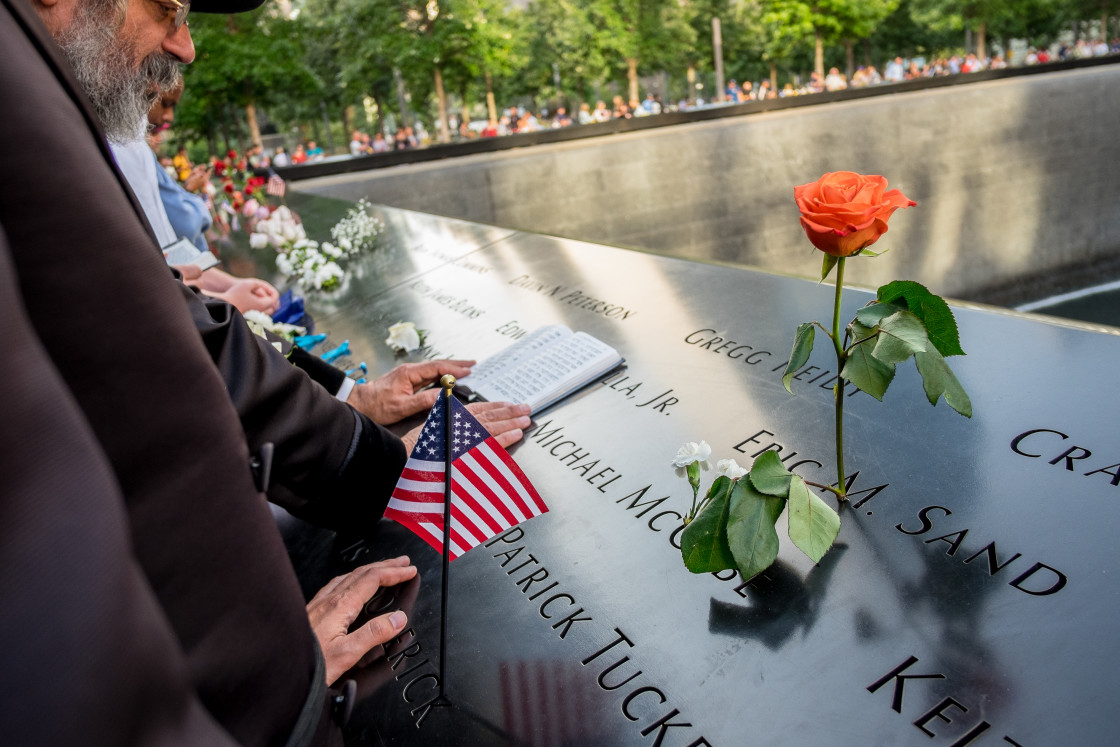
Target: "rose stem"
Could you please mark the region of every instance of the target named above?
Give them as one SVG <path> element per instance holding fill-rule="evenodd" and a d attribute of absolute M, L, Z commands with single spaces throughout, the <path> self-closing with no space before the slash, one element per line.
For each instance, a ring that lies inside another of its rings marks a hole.
<path fill-rule="evenodd" d="M 837 495 L 841 501 L 845 501 L 845 475 L 843 457 L 843 409 L 845 380 L 839 375 L 843 368 L 845 356 L 840 333 L 839 323 L 841 299 L 844 276 L 845 257 L 839 257 L 836 266 L 836 274 L 832 338 L 837 358 L 837 382 L 834 389 L 835 405 L 835 426 L 836 460 L 838 474 Z"/>

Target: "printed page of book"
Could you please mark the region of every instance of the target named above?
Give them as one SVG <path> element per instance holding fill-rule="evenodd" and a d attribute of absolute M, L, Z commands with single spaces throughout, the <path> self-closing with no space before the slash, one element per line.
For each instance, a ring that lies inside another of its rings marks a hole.
<path fill-rule="evenodd" d="M 185 238 L 181 238 L 163 249 L 164 255 L 168 264 L 174 266 L 193 264 L 204 270 L 214 266 L 218 264 L 218 259 L 210 252 L 202 252 L 195 245 Z"/>
<path fill-rule="evenodd" d="M 571 328 L 557 324 L 540 327 L 496 354 L 487 358 L 474 366 L 470 375 L 458 380 L 457 385 L 476 393 L 495 377 L 505 375 L 549 345 L 573 334 Z"/>
<path fill-rule="evenodd" d="M 474 391 L 489 401 L 503 400 L 528 403 L 536 412 L 617 366 L 623 360 L 617 350 L 582 331 L 561 338 L 538 350 L 533 356 L 501 374 L 490 376 L 481 387 L 473 387 Z"/>

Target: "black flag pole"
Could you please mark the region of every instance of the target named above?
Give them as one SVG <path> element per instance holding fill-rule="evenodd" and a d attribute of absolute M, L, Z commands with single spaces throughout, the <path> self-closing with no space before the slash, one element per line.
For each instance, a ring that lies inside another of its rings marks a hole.
<path fill-rule="evenodd" d="M 450 702 L 445 693 L 446 622 L 449 590 L 451 503 L 452 465 L 453 460 L 452 441 L 452 423 L 451 400 L 455 378 L 450 375 L 443 375 L 439 381 L 443 390 L 445 422 L 445 445 L 444 509 L 442 575 L 440 626 L 439 681 L 438 694 L 433 706 L 449 706 Z"/>

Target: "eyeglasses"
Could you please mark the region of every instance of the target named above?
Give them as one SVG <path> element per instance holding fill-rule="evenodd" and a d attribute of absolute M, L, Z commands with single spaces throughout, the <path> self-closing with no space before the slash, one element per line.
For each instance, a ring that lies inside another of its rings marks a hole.
<path fill-rule="evenodd" d="M 185 23 L 190 9 L 190 1 L 184 2 L 180 0 L 152 0 L 168 13 L 174 13 L 172 24 L 175 31 L 179 30 Z"/>

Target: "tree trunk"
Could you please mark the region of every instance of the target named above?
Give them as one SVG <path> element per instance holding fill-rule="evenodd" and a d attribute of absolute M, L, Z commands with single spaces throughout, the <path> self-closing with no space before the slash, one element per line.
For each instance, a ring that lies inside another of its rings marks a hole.
<path fill-rule="evenodd" d="M 489 71 L 485 71 L 486 97 L 488 119 L 492 124 L 497 124 L 498 118 L 495 99 L 493 91 L 492 81 L 492 77 Z"/>
<path fill-rule="evenodd" d="M 1100 18 L 1101 24 L 1101 39 L 1107 43 L 1109 42 L 1108 27 L 1108 21 L 1109 17 L 1108 10 L 1105 4 L 1102 1 Z"/>
<path fill-rule="evenodd" d="M 232 150 L 232 140 L 230 130 L 228 111 L 228 105 L 227 103 L 223 110 L 223 115 L 220 122 L 222 135 L 224 140 L 225 148 L 221 155 L 224 159 L 230 150 Z"/>
<path fill-rule="evenodd" d="M 434 80 L 437 97 L 438 115 L 438 124 L 439 142 L 446 143 L 450 141 L 447 111 L 447 100 L 440 68 L 437 65 L 434 69 Z"/>
<path fill-rule="evenodd" d="M 976 54 L 978 59 L 983 60 L 986 58 L 986 25 L 985 21 L 981 20 L 978 25 L 977 32 L 977 50 Z"/>
<path fill-rule="evenodd" d="M 871 43 L 869 38 L 865 38 L 863 41 L 863 63 L 865 67 L 872 67 Z"/>
<path fill-rule="evenodd" d="M 815 32 L 814 61 L 814 71 L 823 78 L 824 74 L 823 59 L 823 34 L 818 28 Z"/>
<path fill-rule="evenodd" d="M 324 129 L 328 155 L 333 155 L 335 148 L 328 113 L 328 109 L 325 101 L 320 100 L 320 111 Z M 345 129 L 344 134 L 345 137 Z"/>
<path fill-rule="evenodd" d="M 690 64 L 687 69 L 686 77 L 687 81 L 687 93 L 686 98 L 689 105 L 691 106 L 695 104 L 695 91 L 696 71 L 694 66 Z"/>
<path fill-rule="evenodd" d="M 778 90 L 777 71 L 777 64 L 772 60 L 769 65 L 770 74 L 769 74 L 771 90 L 777 95 Z"/>
<path fill-rule="evenodd" d="M 236 119 L 233 112 L 230 107 L 228 101 L 226 104 L 226 113 L 227 121 L 232 121 L 233 134 L 237 142 L 237 151 L 243 155 L 247 149 L 240 124 Z"/>
<path fill-rule="evenodd" d="M 855 70 L 854 39 L 844 39 L 846 72 L 847 79 L 850 81 L 854 74 Z"/>
<path fill-rule="evenodd" d="M 408 106 L 408 98 L 404 86 L 403 78 L 400 72 L 399 68 L 393 68 L 393 74 L 395 81 L 399 107 L 403 126 L 410 126 L 410 118 Z"/>
<path fill-rule="evenodd" d="M 467 88 L 465 82 L 461 87 L 459 94 L 461 99 L 460 104 L 460 126 L 457 135 L 461 135 L 465 129 L 469 132 L 468 126 L 470 121 L 470 111 L 467 102 Z"/>
<path fill-rule="evenodd" d="M 715 91 L 708 98 L 709 102 L 715 101 L 722 102 L 725 100 L 725 84 L 723 62 L 722 39 L 721 23 L 719 17 L 713 17 L 711 22 L 712 26 L 714 68 L 715 76 Z"/>
<path fill-rule="evenodd" d="M 371 95 L 375 102 L 376 110 L 377 110 L 375 124 L 376 128 L 375 132 L 379 132 L 384 133 L 384 114 L 385 110 L 381 96 L 377 91 L 373 91 Z"/>
<path fill-rule="evenodd" d="M 627 58 L 629 90 L 629 99 L 627 103 L 639 101 L 638 76 L 637 70 L 638 62 L 637 58 Z"/>
<path fill-rule="evenodd" d="M 344 143 L 349 143 L 345 139 L 350 136 L 352 132 L 352 124 L 354 116 L 354 106 L 348 106 L 342 108 L 342 114 L 343 136 Z"/>
<path fill-rule="evenodd" d="M 255 105 L 251 99 L 245 108 L 250 138 L 253 145 L 257 147 L 263 147 Z"/>

